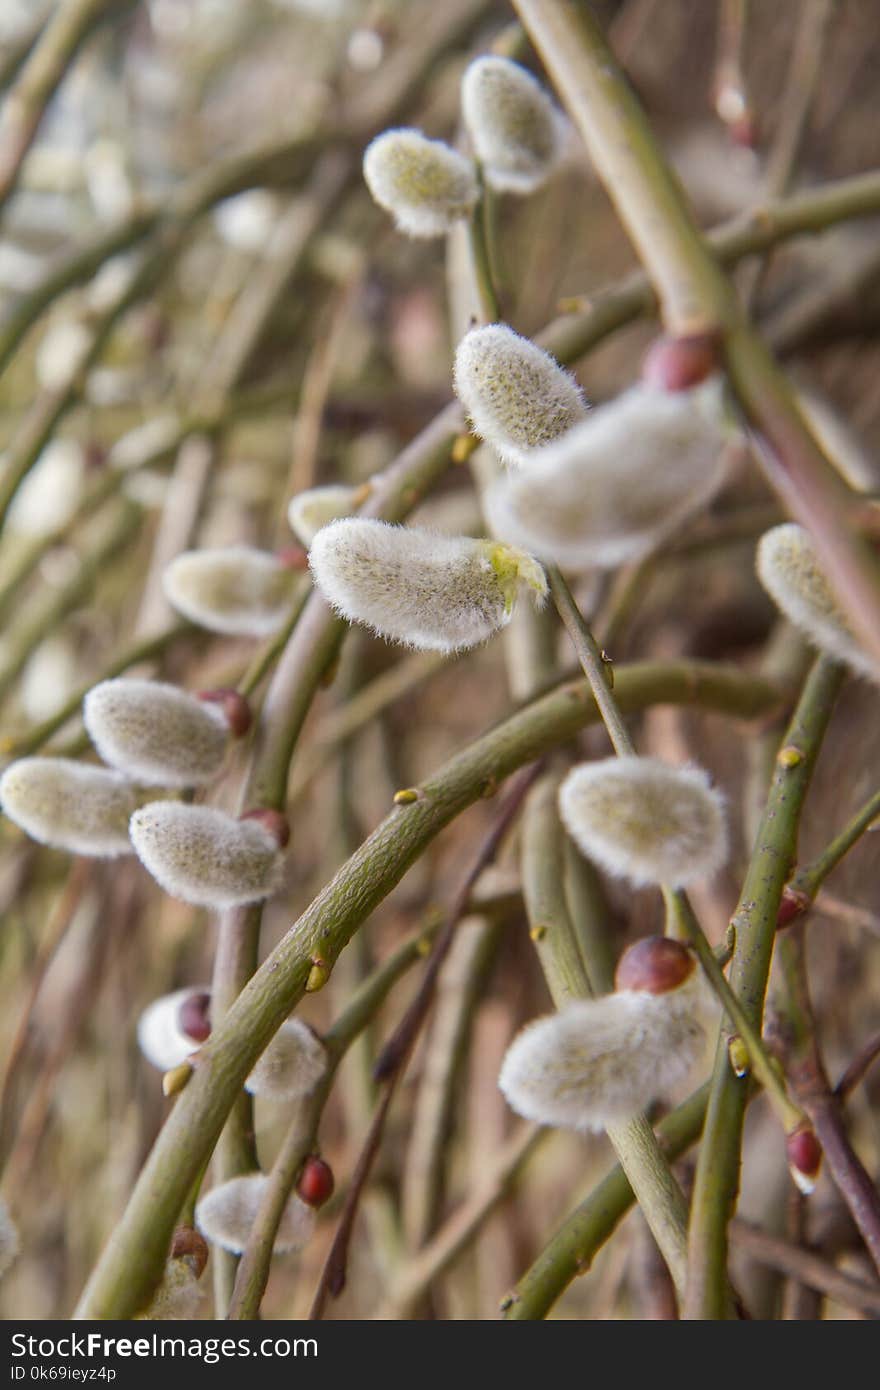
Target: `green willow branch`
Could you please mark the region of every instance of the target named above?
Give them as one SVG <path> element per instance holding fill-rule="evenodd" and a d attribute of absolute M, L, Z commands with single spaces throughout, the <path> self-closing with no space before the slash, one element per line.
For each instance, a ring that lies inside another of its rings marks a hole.
<path fill-rule="evenodd" d="M 828 462 L 800 415 L 787 381 L 764 344 L 746 321 L 732 287 L 695 222 L 681 186 L 661 154 L 646 118 L 587 5 L 567 0 L 513 0 L 517 10 L 586 143 L 594 163 L 659 296 L 664 323 L 672 335 L 707 333 L 721 335 L 728 375 L 767 478 L 789 512 L 812 533 L 819 559 L 860 638 L 874 655 L 880 657 L 880 563 L 865 539 L 858 534 L 856 497 Z"/>
<path fill-rule="evenodd" d="M 634 1194 L 621 1165 L 617 1165 L 567 1219 L 502 1304 L 502 1310 L 507 1320 L 535 1320 L 544 1318 L 571 1282 L 589 1269 L 593 1258 L 634 1204 Z M 699 1138 L 706 1112 L 708 1086 L 704 1086 L 661 1122 L 657 1130 L 662 1149 L 669 1163 L 678 1158 Z"/>
<path fill-rule="evenodd" d="M 768 1030 L 775 1039 L 796 1093 L 812 1123 L 832 1179 L 846 1204 L 876 1268 L 880 1274 L 880 1193 L 849 1139 L 841 1103 L 831 1087 L 820 1051 L 807 974 L 804 923 L 798 928 L 783 933 L 777 948 L 779 968 L 775 992 L 771 1004 Z"/>
<path fill-rule="evenodd" d="M 559 777 L 549 776 L 534 789 L 523 828 L 522 881 L 530 929 L 553 1001 L 558 1009 L 575 998 L 590 998 L 589 962 L 584 960 L 570 917 L 564 889 L 564 838 L 558 818 L 556 803 Z M 642 1114 L 605 1125 L 606 1131 L 681 1298 L 684 1292 L 686 1273 L 687 1229 L 687 1202 L 664 1157 L 651 1126 Z"/>
<path fill-rule="evenodd" d="M 372 136 L 403 117 L 435 64 L 447 53 L 466 43 L 482 18 L 485 4 L 464 0 L 448 0 L 419 25 L 415 43 L 403 41 L 382 66 L 378 81 L 342 112 L 337 123 L 322 131 L 287 135 L 234 155 L 194 174 L 168 197 L 141 201 L 129 217 L 94 238 L 57 265 L 0 320 L 0 373 L 5 369 L 31 324 L 65 291 L 89 280 L 106 261 L 150 238 L 167 238 L 177 249 L 200 218 L 222 200 L 256 186 L 277 184 L 292 188 L 303 180 L 323 150 L 333 147 L 355 156 Z"/>
<path fill-rule="evenodd" d="M 41 124 L 46 108 L 62 81 L 83 43 L 99 22 L 110 17 L 115 10 L 130 7 L 131 0 L 90 0 L 63 0 L 52 15 L 23 65 L 14 85 L 6 96 L 0 118 L 0 211 L 4 207 L 15 189 L 23 163 Z"/>
<path fill-rule="evenodd" d="M 275 1238 L 286 1203 L 303 1162 L 314 1147 L 320 1120 L 339 1067 L 350 1047 L 374 1018 L 393 986 L 412 965 L 424 958 L 439 927 L 439 921 L 426 926 L 403 943 L 363 981 L 346 1008 L 322 1038 L 327 1054 L 327 1070 L 315 1089 L 302 1101 L 269 1173 L 265 1192 L 244 1252 L 241 1258 L 227 1315 L 230 1320 L 256 1318 L 268 1280 Z"/>
<path fill-rule="evenodd" d="M 440 831 L 469 806 L 513 772 L 597 721 L 596 706 L 583 682 L 573 682 L 530 704 L 465 750 L 421 786 L 416 801 L 394 808 L 299 918 L 249 982 L 201 1052 L 201 1062 L 178 1099 L 146 1163 L 128 1205 L 90 1279 L 79 1305 L 79 1317 L 122 1318 L 144 1304 L 163 1266 L 169 1240 L 183 1200 L 217 1138 L 247 1074 L 271 1038 L 303 994 L 316 953 L 330 966 L 348 941 Z M 648 663 L 621 668 L 617 674 L 617 697 L 623 709 L 631 711 L 659 703 L 680 703 L 748 719 L 767 714 L 780 704 L 780 692 L 769 683 L 743 672 L 698 662 Z"/>
<path fill-rule="evenodd" d="M 747 1049 L 752 1069 L 762 1085 L 787 1134 L 792 1133 L 804 1120 L 803 1114 L 790 1099 L 763 1046 L 760 1035 L 729 985 L 684 891 L 662 886 L 667 909 L 667 931 L 678 935 L 692 947 L 711 986 L 725 1011 L 736 1027 Z M 547 573 L 552 596 L 586 675 L 616 753 L 622 757 L 636 756 L 636 750 L 614 695 L 610 677 L 610 669 L 583 618 L 564 578 L 555 567 L 549 567 Z"/>
<path fill-rule="evenodd" d="M 782 891 L 795 855 L 800 816 L 818 754 L 843 677 L 840 667 L 820 658 L 811 671 L 786 732 L 733 922 L 737 934 L 729 981 L 754 1028 L 760 1028 Z M 707 1121 L 696 1173 L 689 1238 L 688 1289 L 684 1312 L 689 1318 L 716 1318 L 724 1316 L 723 1293 L 727 1259 L 727 1226 L 734 1208 L 738 1186 L 742 1130 L 748 1083 L 736 1077 L 729 1063 L 727 1030 L 722 1029 L 718 1044 Z"/>
<path fill-rule="evenodd" d="M 784 895 L 795 915 L 807 911 L 827 878 L 855 845 L 880 817 L 880 790 L 870 797 L 838 834 L 811 863 L 798 869 L 786 886 Z"/>

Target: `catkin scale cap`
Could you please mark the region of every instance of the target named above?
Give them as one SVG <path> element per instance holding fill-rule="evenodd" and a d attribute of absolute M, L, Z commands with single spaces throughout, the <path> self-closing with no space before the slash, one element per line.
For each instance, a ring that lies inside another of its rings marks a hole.
<path fill-rule="evenodd" d="M 208 1240 L 235 1254 L 241 1254 L 245 1248 L 265 1190 L 267 1179 L 261 1172 L 232 1179 L 215 1188 L 200 1198 L 195 1211 L 196 1225 Z M 282 1216 L 274 1247 L 277 1254 L 302 1248 L 312 1235 L 315 1225 L 315 1212 L 295 1194 L 289 1199 Z"/>
<path fill-rule="evenodd" d="M 880 668 L 860 646 L 850 630 L 830 585 L 819 565 L 812 539 L 805 529 L 794 523 L 787 523 L 773 528 L 762 536 L 757 549 L 757 572 L 761 583 L 782 613 L 802 632 L 813 646 L 875 682 L 880 681 Z"/>
<path fill-rule="evenodd" d="M 494 534 L 575 572 L 591 568 L 609 568 L 636 560 L 708 500 L 723 482 L 725 471 L 724 438 L 714 413 L 717 392 L 710 386 L 700 391 L 671 394 L 639 384 L 602 406 L 552 444 L 532 454 L 522 469 L 496 480 L 487 491 L 486 516 Z"/>
<path fill-rule="evenodd" d="M 117 772 L 67 759 L 46 757 L 22 759 L 11 764 L 0 779 L 0 803 L 5 814 L 40 843 L 80 855 L 109 858 L 132 852 L 128 831 L 129 819 L 137 804 L 134 788 L 129 780 Z"/>
<path fill-rule="evenodd" d="M 130 823 L 131 840 L 140 861 L 169 895 L 194 905 L 222 909 L 258 901 L 271 895 L 278 885 L 282 857 L 276 837 L 256 819 L 238 820 L 218 809 L 172 801 L 155 801 L 134 813 Z"/>
<path fill-rule="evenodd" d="M 230 730 L 221 706 L 205 702 L 169 684 L 129 678 L 108 680 L 92 688 L 83 701 L 83 721 L 95 748 L 105 762 L 144 785 L 179 787 L 202 785 L 216 776 L 224 763 Z"/>
<path fill-rule="evenodd" d="M 259 637 L 273 635 L 289 617 L 295 585 L 295 574 L 273 555 L 247 546 L 232 547 L 185 552 L 174 559 L 163 572 L 163 585 L 166 597 L 173 608 L 196 625 L 223 635 Z"/>
<path fill-rule="evenodd" d="M 559 810 L 567 830 L 584 855 L 618 877 L 624 877 L 636 885 L 661 884 L 678 887 L 710 875 L 723 863 L 727 847 L 722 796 L 710 785 L 707 774 L 697 767 L 672 767 L 654 758 L 633 757 L 611 758 L 577 766 L 567 775 L 559 790 Z"/>
<path fill-rule="evenodd" d="M 691 975 L 695 968 L 695 959 L 684 944 L 671 938 L 662 936 L 653 936 L 639 940 L 628 947 L 619 960 L 615 974 L 615 989 L 620 990 L 640 991 L 659 995 L 680 987 Z"/>
<path fill-rule="evenodd" d="M 529 556 L 504 545 L 462 537 L 447 537 L 423 529 L 403 527 L 369 519 L 351 518 L 334 522 L 317 533 L 310 552 L 310 564 L 315 582 L 327 601 L 346 619 L 368 625 L 378 635 L 419 649 L 451 652 L 471 647 L 488 639 L 509 621 L 518 590 L 524 582 L 542 599 L 547 589 L 541 568 Z"/>
<path fill-rule="evenodd" d="M 687 1074 L 704 1045 L 705 1033 L 696 1012 L 696 990 L 690 982 L 661 995 L 625 990 L 596 999 L 570 1003 L 562 1012 L 532 1022 L 516 1037 L 505 1055 L 498 1083 L 512 1109 L 536 1123 L 583 1131 L 597 1130 L 612 1122 L 630 1117 L 667 1092 Z"/>
<path fill-rule="evenodd" d="M 487 182 L 500 191 L 529 195 L 544 183 L 558 163 L 563 148 L 565 124 L 561 114 L 539 82 L 522 66 L 504 57 L 484 56 L 469 64 L 462 80 L 462 115 Z"/>
<path fill-rule="evenodd" d="M 505 463 L 517 466 L 527 462 L 531 451 L 550 444 L 586 418 L 587 408 L 581 391 L 574 379 L 544 350 L 501 323 L 470 330 L 459 343 L 455 356 L 454 388 L 478 435 L 494 448 Z"/>
<path fill-rule="evenodd" d="M 210 1025 L 208 1019 L 209 993 L 201 987 L 187 987 L 154 1000 L 141 1014 L 137 1026 L 138 1046 L 148 1061 L 161 1072 L 165 1073 L 179 1066 L 198 1049 L 210 1034 Z"/>
<path fill-rule="evenodd" d="M 413 237 L 431 237 L 445 235 L 457 221 L 468 216 L 479 198 L 479 190 L 473 165 L 444 142 L 430 139 L 415 129 L 391 129 L 376 137 L 366 149 L 363 162 L 364 177 L 373 199 L 392 215 L 399 230 Z"/>

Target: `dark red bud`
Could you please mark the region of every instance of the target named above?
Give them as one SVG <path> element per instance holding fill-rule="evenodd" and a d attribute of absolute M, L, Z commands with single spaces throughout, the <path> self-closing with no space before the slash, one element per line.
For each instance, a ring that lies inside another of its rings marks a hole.
<path fill-rule="evenodd" d="M 179 1226 L 174 1232 L 170 1254 L 172 1259 L 186 1259 L 191 1266 L 196 1278 L 200 1278 L 208 1259 L 209 1252 L 207 1244 L 199 1232 L 190 1226 Z"/>
<path fill-rule="evenodd" d="M 275 552 L 276 559 L 283 568 L 297 572 L 304 572 L 308 570 L 308 553 L 303 546 L 292 545 L 281 548 Z"/>
<path fill-rule="evenodd" d="M 642 380 L 647 384 L 670 393 L 686 390 L 696 386 L 720 368 L 720 343 L 717 334 L 707 334 L 682 337 L 662 337 L 656 340 L 648 350 L 642 364 Z"/>
<path fill-rule="evenodd" d="M 188 1037 L 199 1043 L 205 1042 L 211 1033 L 210 1014 L 210 994 L 203 991 L 194 991 L 182 1000 L 178 1010 L 177 1021 L 182 1032 Z"/>
<path fill-rule="evenodd" d="M 788 926 L 807 911 L 810 905 L 810 897 L 805 893 L 788 885 L 784 888 L 778 911 L 776 924 L 777 930 Z"/>
<path fill-rule="evenodd" d="M 216 703 L 220 706 L 229 726 L 231 734 L 238 739 L 247 733 L 252 723 L 252 714 L 247 698 L 232 688 L 217 688 L 199 692 L 197 698 L 204 702 Z"/>
<path fill-rule="evenodd" d="M 684 944 L 668 937 L 654 936 L 641 939 L 628 948 L 620 958 L 615 975 L 615 989 L 661 994 L 677 988 L 691 975 L 695 967 L 694 958 Z"/>
<path fill-rule="evenodd" d="M 793 1179 L 801 1191 L 807 1194 L 813 1191 L 820 1170 L 822 1159 L 822 1150 L 816 1135 L 810 1127 L 804 1126 L 788 1136 L 786 1142 L 786 1148 L 789 1166 Z"/>
<path fill-rule="evenodd" d="M 320 1207 L 331 1197 L 335 1186 L 334 1176 L 331 1167 L 320 1157 L 313 1154 L 306 1159 L 297 1181 L 297 1192 L 303 1202 L 314 1207 Z"/>
<path fill-rule="evenodd" d="M 290 827 L 286 817 L 281 813 L 273 809 L 265 808 L 248 810 L 240 819 L 244 820 L 251 819 L 259 821 L 263 826 L 276 840 L 279 848 L 283 848 L 288 844 L 290 837 Z"/>

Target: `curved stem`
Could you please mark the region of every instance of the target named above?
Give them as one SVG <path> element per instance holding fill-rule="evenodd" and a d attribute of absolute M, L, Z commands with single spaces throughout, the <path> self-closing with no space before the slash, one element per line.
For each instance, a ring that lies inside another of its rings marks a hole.
<path fill-rule="evenodd" d="M 199 1064 L 179 1097 L 145 1165 L 126 1210 L 115 1229 L 79 1303 L 79 1317 L 122 1318 L 143 1305 L 159 1275 L 180 1206 L 219 1133 L 244 1080 L 271 1037 L 302 996 L 315 952 L 331 965 L 348 940 L 444 826 L 512 772 L 558 745 L 599 718 L 595 704 L 583 683 L 575 681 L 530 704 L 460 754 L 422 785 L 416 801 L 395 807 L 306 910 L 258 970 L 200 1053 Z M 648 663 L 618 670 L 617 696 L 623 710 L 642 709 L 653 703 L 685 703 L 751 718 L 775 708 L 781 697 L 773 685 L 747 674 L 697 661 L 666 665 Z"/>
<path fill-rule="evenodd" d="M 821 658 L 811 671 L 782 743 L 787 756 L 777 760 L 774 777 L 733 921 L 736 932 L 736 947 L 730 970 L 730 984 L 755 1029 L 760 1027 L 781 894 L 796 848 L 800 815 L 817 757 L 843 677 L 840 668 Z M 683 1314 L 691 1318 L 723 1317 L 723 1294 L 727 1260 L 727 1226 L 734 1209 L 738 1185 L 742 1128 L 748 1086 L 745 1080 L 736 1077 L 729 1063 L 727 1034 L 723 1028 L 718 1043 L 707 1121 L 696 1173 L 689 1238 L 688 1291 Z"/>

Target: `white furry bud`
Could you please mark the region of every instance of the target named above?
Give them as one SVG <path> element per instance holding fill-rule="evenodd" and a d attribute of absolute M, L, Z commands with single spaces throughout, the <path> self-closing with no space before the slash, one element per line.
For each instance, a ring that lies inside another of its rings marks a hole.
<path fill-rule="evenodd" d="M 478 200 L 479 190 L 473 164 L 443 142 L 430 139 L 414 129 L 391 129 L 376 137 L 366 149 L 363 162 L 364 177 L 374 200 L 393 216 L 399 229 L 411 237 L 432 237 L 445 235 L 457 220 L 467 217 Z"/>
<path fill-rule="evenodd" d="M 625 990 L 596 999 L 571 1003 L 561 1012 L 532 1022 L 513 1041 L 503 1061 L 498 1083 L 512 1109 L 529 1120 L 562 1128 L 591 1131 L 635 1115 L 685 1077 L 702 1050 L 705 1034 L 697 1013 L 699 981 L 694 974 L 683 986 L 659 995 Z"/>
<path fill-rule="evenodd" d="M 588 411 L 578 384 L 547 352 L 501 323 L 470 330 L 460 342 L 455 356 L 454 388 L 472 423 L 475 433 L 492 446 L 506 464 L 523 465 L 531 451 L 550 444 L 585 419 Z"/>
<path fill-rule="evenodd" d="M 876 682 L 880 679 L 879 667 L 858 644 L 848 625 L 831 587 L 819 566 L 812 539 L 805 529 L 792 522 L 773 528 L 762 536 L 757 549 L 757 572 L 762 585 L 785 616 L 799 629 L 815 647 Z"/>
<path fill-rule="evenodd" d="M 0 1197 L 0 1276 L 6 1273 L 18 1254 L 20 1246 L 18 1230 L 10 1214 L 5 1200 Z"/>
<path fill-rule="evenodd" d="M 175 787 L 196 786 L 208 782 L 219 772 L 225 757 L 230 729 L 220 706 L 200 700 L 170 684 L 134 679 L 113 679 L 98 684 L 86 695 L 83 706 L 84 725 L 103 761 L 143 784 Z"/>
<path fill-rule="evenodd" d="M 155 1291 L 149 1304 L 136 1316 L 136 1320 L 165 1320 L 190 1321 L 196 1318 L 203 1298 L 203 1292 L 196 1274 L 185 1259 L 174 1258 L 167 1261 L 162 1279 Z"/>
<path fill-rule="evenodd" d="M 64 527 L 73 515 L 80 500 L 85 472 L 85 457 L 81 445 L 74 440 L 58 439 L 50 442 L 41 453 L 35 465 L 26 476 L 13 499 L 9 510 L 8 525 L 14 531 L 31 536 L 45 536 Z"/>
<path fill-rule="evenodd" d="M 255 1096 L 278 1101 L 291 1101 L 309 1094 L 321 1079 L 327 1068 L 327 1055 L 323 1044 L 310 1027 L 297 1018 L 283 1023 L 259 1059 L 245 1083 L 245 1089 Z"/>
<path fill-rule="evenodd" d="M 164 570 L 163 585 L 167 599 L 174 608 L 195 624 L 222 635 L 259 637 L 271 635 L 281 627 L 290 613 L 295 577 L 274 555 L 244 545 L 225 548 L 186 552 L 176 557 Z"/>
<path fill-rule="evenodd" d="M 141 1014 L 137 1027 L 137 1038 L 141 1052 L 154 1067 L 164 1073 L 180 1065 L 202 1045 L 209 1030 L 206 1012 L 199 1008 L 199 1003 L 207 997 L 207 990 L 202 987 L 188 987 L 156 999 Z M 202 1019 L 203 1023 L 197 1027 L 198 1037 L 187 1031 L 184 1025 L 188 1004 L 196 1019 Z"/>
<path fill-rule="evenodd" d="M 221 909 L 258 901 L 271 895 L 277 887 L 282 859 L 277 838 L 255 818 L 238 820 L 219 809 L 173 801 L 154 801 L 135 812 L 130 821 L 131 842 L 142 863 L 164 890 L 174 897 L 191 904 Z"/>
<path fill-rule="evenodd" d="M 653 758 L 629 756 L 582 764 L 571 770 L 559 789 L 559 808 L 565 827 L 583 854 L 616 876 L 626 878 L 636 885 L 655 884 L 682 886 L 712 874 L 726 858 L 727 846 L 722 795 L 710 785 L 708 775 L 698 767 L 673 767 Z"/>
<path fill-rule="evenodd" d="M 545 182 L 559 161 L 564 141 L 565 124 L 562 115 L 540 83 L 522 66 L 504 57 L 486 56 L 471 62 L 462 79 L 462 111 L 464 120 L 488 183 L 498 190 L 524 194 L 532 193 Z"/>
<path fill-rule="evenodd" d="M 245 1248 L 265 1191 L 267 1179 L 261 1172 L 231 1179 L 200 1198 L 195 1211 L 196 1226 L 208 1240 L 235 1254 L 241 1254 Z M 302 1248 L 312 1236 L 316 1221 L 314 1210 L 294 1195 L 287 1201 L 273 1247 L 277 1254 Z"/>
<path fill-rule="evenodd" d="M 288 509 L 288 522 L 293 533 L 304 546 L 308 547 L 319 530 L 334 520 L 349 516 L 354 512 L 361 489 L 342 485 L 328 485 L 307 490 L 297 494 L 291 499 Z"/>
<path fill-rule="evenodd" d="M 335 521 L 317 533 L 308 558 L 315 581 L 328 602 L 346 619 L 369 625 L 378 635 L 420 649 L 450 652 L 474 646 L 490 637 L 509 621 L 521 582 L 529 585 L 540 598 L 546 593 L 546 580 L 540 566 L 529 556 L 504 545 L 462 537 L 448 537 L 417 528 L 408 528 L 368 519 L 353 518 Z"/>
<path fill-rule="evenodd" d="M 128 832 L 129 819 L 138 802 L 131 782 L 117 772 L 67 759 L 33 757 L 11 763 L 0 779 L 0 803 L 5 814 L 40 843 L 76 854 L 95 857 L 114 857 L 132 852 Z"/>
<path fill-rule="evenodd" d="M 711 409 L 717 400 L 716 388 L 667 393 L 639 384 L 590 414 L 588 418 L 552 444 L 532 455 L 524 469 L 492 483 L 486 499 L 486 515 L 493 533 L 567 569 L 608 568 L 637 559 L 710 498 L 724 480 L 724 437 Z"/>

